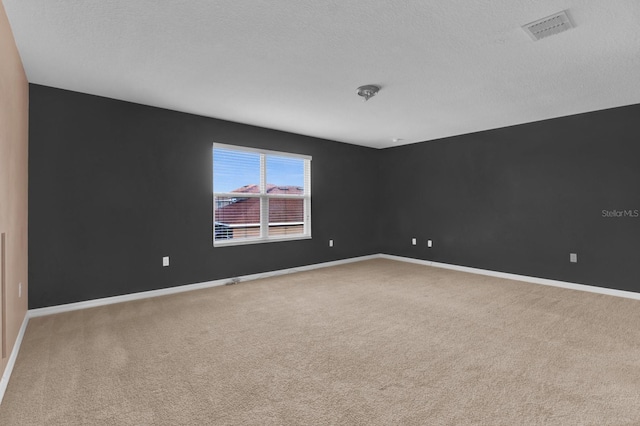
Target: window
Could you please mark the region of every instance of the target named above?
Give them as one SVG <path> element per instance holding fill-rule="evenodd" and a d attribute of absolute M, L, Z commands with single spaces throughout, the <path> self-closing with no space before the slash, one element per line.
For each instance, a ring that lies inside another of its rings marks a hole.
<path fill-rule="evenodd" d="M 311 157 L 307 156 L 226 145 L 214 143 L 213 148 L 213 173 L 214 219 L 213 236 L 214 246 L 220 246 L 311 238 L 311 188 L 310 179 Z"/>

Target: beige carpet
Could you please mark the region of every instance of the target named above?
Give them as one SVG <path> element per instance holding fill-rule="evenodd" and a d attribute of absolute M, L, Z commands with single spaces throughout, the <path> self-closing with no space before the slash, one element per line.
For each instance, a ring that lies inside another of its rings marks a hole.
<path fill-rule="evenodd" d="M 210 289 L 31 319 L 0 412 L 1 425 L 462 425 L 466 424 L 499 425 L 557 424 L 562 425 L 640 425 L 640 301 L 529 284 L 385 260 L 375 260 Z"/>

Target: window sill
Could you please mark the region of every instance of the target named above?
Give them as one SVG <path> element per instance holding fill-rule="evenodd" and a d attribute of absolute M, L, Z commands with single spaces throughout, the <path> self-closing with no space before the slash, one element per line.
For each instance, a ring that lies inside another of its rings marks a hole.
<path fill-rule="evenodd" d="M 274 237 L 266 239 L 258 238 L 253 239 L 231 240 L 233 239 L 225 240 L 215 240 L 213 244 L 214 248 L 230 246 L 248 245 L 277 242 L 292 241 L 310 239 L 312 238 L 311 235 L 297 235 L 299 236 L 283 237 Z"/>

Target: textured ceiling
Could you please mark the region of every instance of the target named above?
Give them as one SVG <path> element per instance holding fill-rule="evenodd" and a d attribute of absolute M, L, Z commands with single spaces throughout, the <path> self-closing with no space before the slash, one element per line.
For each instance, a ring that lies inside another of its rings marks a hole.
<path fill-rule="evenodd" d="M 4 0 L 29 82 L 176 110 L 378 148 L 416 142 L 640 102 L 640 0 L 449 0 L 445 1 L 339 0 L 247 0 Z M 576 28 L 534 43 L 520 26 L 566 9 Z M 383 87 L 377 96 L 364 103 L 354 92 L 362 84 L 377 84 Z"/>

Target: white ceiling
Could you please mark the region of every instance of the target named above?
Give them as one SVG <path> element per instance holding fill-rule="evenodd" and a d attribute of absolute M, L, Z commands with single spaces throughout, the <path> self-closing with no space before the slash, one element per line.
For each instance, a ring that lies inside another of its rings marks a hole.
<path fill-rule="evenodd" d="M 640 102 L 640 0 L 403 0 L 268 0 L 3 0 L 30 82 L 149 105 L 378 148 L 411 143 Z M 576 28 L 534 43 L 520 26 L 565 9 Z M 356 94 L 356 87 L 367 83 L 383 86 L 379 94 L 365 103 Z"/>

